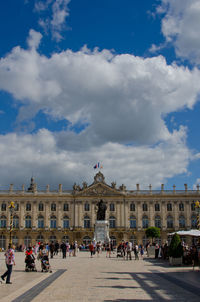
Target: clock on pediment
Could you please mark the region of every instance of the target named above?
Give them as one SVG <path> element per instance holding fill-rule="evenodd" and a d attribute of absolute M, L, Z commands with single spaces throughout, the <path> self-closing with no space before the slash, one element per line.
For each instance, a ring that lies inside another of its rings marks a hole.
<path fill-rule="evenodd" d="M 94 180 L 95 183 L 103 182 L 104 184 L 104 179 L 105 179 L 104 175 L 100 172 L 99 172 L 95 175 Z"/>

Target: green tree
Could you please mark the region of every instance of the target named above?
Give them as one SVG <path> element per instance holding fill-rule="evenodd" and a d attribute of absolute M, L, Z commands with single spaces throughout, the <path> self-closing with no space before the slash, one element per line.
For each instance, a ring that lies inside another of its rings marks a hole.
<path fill-rule="evenodd" d="M 146 235 L 148 238 L 152 238 L 152 243 L 153 241 L 153 239 L 156 238 L 160 238 L 160 229 L 156 227 L 150 227 L 146 229 Z"/>
<path fill-rule="evenodd" d="M 179 258 L 183 256 L 183 248 L 181 244 L 181 240 L 179 235 L 176 232 L 173 236 L 170 244 L 168 253 L 170 257 L 177 258 Z"/>

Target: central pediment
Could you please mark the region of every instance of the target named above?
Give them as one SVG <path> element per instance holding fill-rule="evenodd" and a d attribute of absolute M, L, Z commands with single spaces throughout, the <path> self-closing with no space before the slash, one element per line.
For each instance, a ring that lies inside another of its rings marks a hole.
<path fill-rule="evenodd" d="M 78 191 L 76 194 L 80 196 L 90 196 L 101 195 L 105 196 L 120 195 L 124 195 L 123 192 L 119 191 L 118 189 L 114 189 L 106 184 L 104 183 L 93 183 L 93 184 L 89 186 L 81 191 Z"/>

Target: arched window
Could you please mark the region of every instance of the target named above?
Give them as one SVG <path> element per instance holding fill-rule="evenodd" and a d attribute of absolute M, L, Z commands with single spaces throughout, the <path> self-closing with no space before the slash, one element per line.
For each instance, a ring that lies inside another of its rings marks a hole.
<path fill-rule="evenodd" d="M 137 238 L 133 235 L 132 234 L 130 238 L 130 242 L 131 242 L 133 246 L 136 245 L 137 241 Z"/>
<path fill-rule="evenodd" d="M 57 239 L 55 235 L 51 235 L 49 238 L 49 241 L 52 242 L 53 242 L 57 241 Z"/>
<path fill-rule="evenodd" d="M 32 204 L 28 203 L 26 205 L 26 211 L 31 211 L 31 205 Z"/>
<path fill-rule="evenodd" d="M 158 215 L 156 216 L 155 217 L 155 227 L 160 228 L 161 228 L 161 219 L 159 215 Z"/>
<path fill-rule="evenodd" d="M 89 236 L 85 236 L 83 239 L 83 243 L 86 247 L 87 246 L 91 243 L 91 238 Z"/>
<path fill-rule="evenodd" d="M 89 203 L 85 203 L 84 207 L 85 211 L 90 211 L 90 204 Z"/>
<path fill-rule="evenodd" d="M 19 240 L 17 236 L 12 236 L 12 242 L 15 247 L 19 245 L 18 244 Z"/>
<path fill-rule="evenodd" d="M 15 211 L 19 211 L 19 204 L 17 203 L 15 203 L 14 209 Z"/>
<path fill-rule="evenodd" d="M 84 228 L 90 228 L 90 217 L 89 216 L 85 216 L 84 219 Z"/>
<path fill-rule="evenodd" d="M 112 203 L 110 205 L 110 211 L 115 211 L 115 205 L 116 204 Z"/>
<path fill-rule="evenodd" d="M 136 204 L 132 203 L 130 205 L 130 211 L 135 211 L 135 205 Z"/>
<path fill-rule="evenodd" d="M 13 228 L 19 228 L 19 217 L 16 215 L 14 215 L 13 218 Z"/>
<path fill-rule="evenodd" d="M 191 218 L 191 226 L 192 228 L 196 228 L 197 226 L 197 219 L 196 215 L 192 215 Z"/>
<path fill-rule="evenodd" d="M 148 218 L 147 216 L 143 216 L 142 221 L 142 227 L 144 228 L 148 228 L 149 223 Z"/>
<path fill-rule="evenodd" d="M 114 216 L 110 216 L 109 219 L 109 227 L 111 228 L 115 228 L 116 226 L 116 218 Z"/>
<path fill-rule="evenodd" d="M 62 241 L 66 243 L 67 242 L 69 242 L 69 236 L 65 235 L 62 237 Z"/>
<path fill-rule="evenodd" d="M 195 211 L 195 203 L 194 200 L 191 204 L 191 211 Z"/>
<path fill-rule="evenodd" d="M 145 203 L 141 206 L 143 206 L 143 211 L 148 211 L 148 207 L 146 203 Z"/>
<path fill-rule="evenodd" d="M 40 243 L 44 242 L 44 237 L 40 234 L 41 235 L 38 235 L 36 240 L 39 244 Z"/>
<path fill-rule="evenodd" d="M 173 204 L 169 203 L 167 205 L 167 211 L 172 211 L 172 205 Z"/>
<path fill-rule="evenodd" d="M 167 228 L 173 228 L 173 217 L 169 215 L 167 218 Z"/>
<path fill-rule="evenodd" d="M 130 228 L 136 229 L 136 217 L 134 216 L 130 216 Z"/>
<path fill-rule="evenodd" d="M 69 228 L 69 217 L 68 216 L 64 216 L 63 219 L 63 228 Z"/>
<path fill-rule="evenodd" d="M 181 228 L 185 228 L 185 218 L 182 214 L 179 218 L 179 227 Z"/>
<path fill-rule="evenodd" d="M 52 215 L 54 216 L 51 216 L 50 221 L 50 228 L 54 228 L 54 230 L 57 226 L 57 221 L 56 216 Z"/>
<path fill-rule="evenodd" d="M 57 204 L 53 203 L 51 205 L 51 211 L 56 211 L 56 205 Z"/>
<path fill-rule="evenodd" d="M 30 245 L 31 247 L 32 240 L 30 236 L 25 236 L 24 239 L 24 244 L 26 247 L 27 249 Z"/>
<path fill-rule="evenodd" d="M 4 235 L 0 235 L 0 249 L 5 250 L 6 248 L 6 237 Z"/>
<path fill-rule="evenodd" d="M 117 243 L 116 238 L 115 236 L 110 236 L 110 242 L 112 243 L 113 247 L 116 247 Z"/>
<path fill-rule="evenodd" d="M 184 204 L 181 202 L 179 205 L 179 211 L 184 211 Z"/>
<path fill-rule="evenodd" d="M 155 211 L 160 211 L 160 205 L 161 204 L 157 203 L 155 205 Z"/>
<path fill-rule="evenodd" d="M 43 203 L 39 203 L 38 206 L 38 211 L 44 211 L 44 207 Z"/>
<path fill-rule="evenodd" d="M 68 203 L 64 203 L 66 204 L 63 204 L 63 211 L 69 211 L 69 207 Z"/>
<path fill-rule="evenodd" d="M 1 211 L 6 211 L 6 203 L 2 203 L 1 207 Z"/>
<path fill-rule="evenodd" d="M 32 226 L 31 216 L 27 215 L 25 218 L 25 228 L 31 228 Z"/>
<path fill-rule="evenodd" d="M 44 228 L 44 217 L 41 215 L 39 215 L 38 218 L 38 228 Z"/>
<path fill-rule="evenodd" d="M 0 218 L 0 228 L 6 228 L 7 220 L 6 216 L 2 215 Z"/>

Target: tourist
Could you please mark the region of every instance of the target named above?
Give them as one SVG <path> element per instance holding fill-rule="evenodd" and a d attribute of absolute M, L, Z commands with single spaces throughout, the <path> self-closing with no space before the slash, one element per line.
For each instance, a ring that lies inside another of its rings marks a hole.
<path fill-rule="evenodd" d="M 63 258 L 63 259 L 66 258 L 66 254 L 67 248 L 66 244 L 63 242 L 62 243 L 60 246 L 62 252 Z"/>
<path fill-rule="evenodd" d="M 144 247 L 142 243 L 140 247 L 140 253 L 142 261 L 143 260 L 144 252 Z"/>
<path fill-rule="evenodd" d="M 12 244 L 9 244 L 8 249 L 5 254 L 6 259 L 5 257 L 6 262 L 7 270 L 1 277 L 2 280 L 5 281 L 5 277 L 7 277 L 6 280 L 6 284 L 12 284 L 12 282 L 10 282 L 10 281 L 12 270 L 13 265 L 15 265 L 15 257 L 14 250 Z"/>
<path fill-rule="evenodd" d="M 93 258 L 94 250 L 94 246 L 92 242 L 89 244 L 89 249 L 91 256 L 89 257 Z"/>
<path fill-rule="evenodd" d="M 110 257 L 109 258 L 111 257 L 111 246 L 109 241 L 106 245 L 106 257 Z"/>
<path fill-rule="evenodd" d="M 159 251 L 159 245 L 160 244 L 156 243 L 155 248 L 155 259 L 159 258 L 158 257 Z"/>
<path fill-rule="evenodd" d="M 60 247 L 58 241 L 56 241 L 54 249 L 55 249 L 54 255 L 58 255 L 59 247 Z"/>
<path fill-rule="evenodd" d="M 137 244 L 135 244 L 134 249 L 135 260 L 139 260 L 139 255 L 138 257 L 139 249 Z"/>
<path fill-rule="evenodd" d="M 97 257 L 99 257 L 101 249 L 101 243 L 99 242 L 98 241 L 96 247 L 97 253 Z"/>
<path fill-rule="evenodd" d="M 127 260 L 130 259 L 128 260 L 132 260 L 131 254 L 131 250 L 132 244 L 131 246 L 130 242 L 127 242 L 126 249 Z"/>
<path fill-rule="evenodd" d="M 53 258 L 55 247 L 53 241 L 52 241 L 49 246 L 50 252 L 50 257 Z"/>

